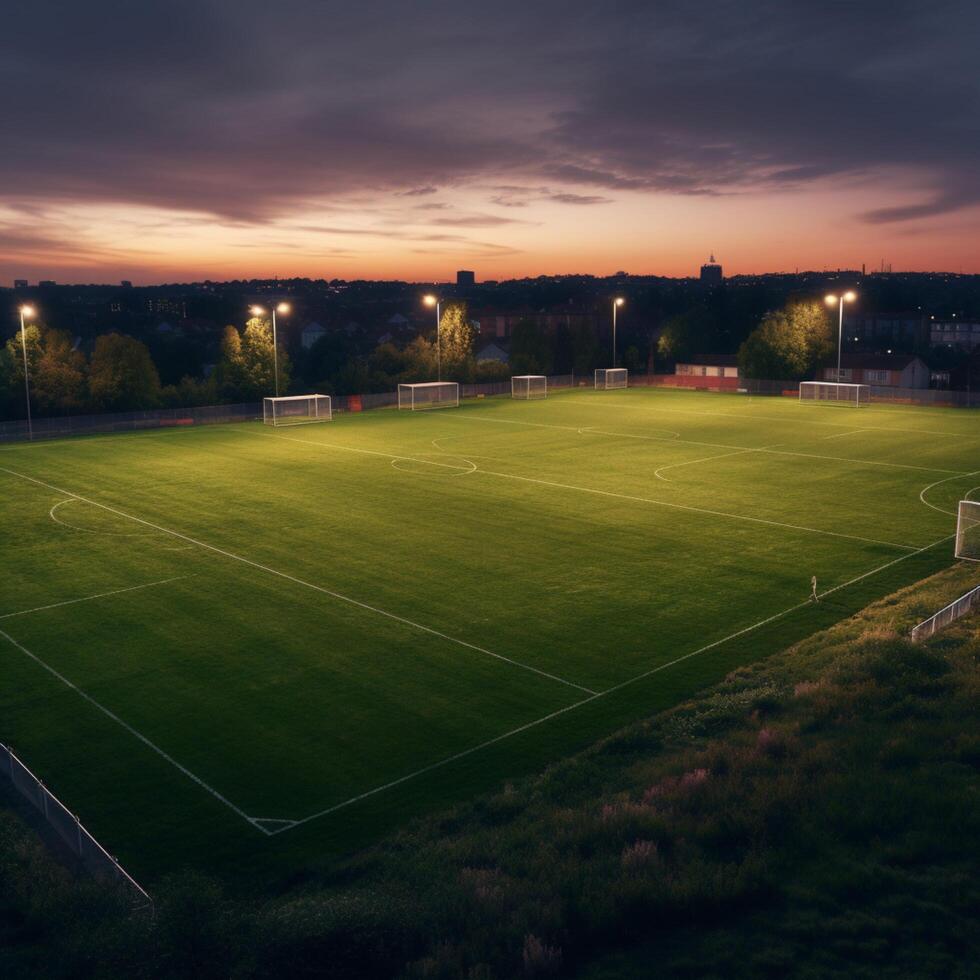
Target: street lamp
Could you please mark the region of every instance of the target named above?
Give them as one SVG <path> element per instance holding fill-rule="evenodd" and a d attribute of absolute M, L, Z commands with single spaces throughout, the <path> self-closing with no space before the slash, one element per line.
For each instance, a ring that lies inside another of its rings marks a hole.
<path fill-rule="evenodd" d="M 433 294 L 426 294 L 423 298 L 423 303 L 427 306 L 435 308 L 436 314 L 437 342 L 437 380 L 441 382 L 441 342 L 440 338 L 441 314 L 441 300 Z"/>
<path fill-rule="evenodd" d="M 29 430 L 29 439 L 33 441 L 33 434 L 31 410 L 29 381 L 28 362 L 26 343 L 26 336 L 25 319 L 34 317 L 36 312 L 33 306 L 27 305 L 21 305 L 19 308 L 21 337 L 24 363 L 25 381 L 25 392 L 28 428 Z"/>
<path fill-rule="evenodd" d="M 837 358 L 837 374 L 836 379 L 839 384 L 841 380 L 841 358 L 842 338 L 843 310 L 845 302 L 852 302 L 856 300 L 857 294 L 853 291 L 848 291 L 839 296 L 832 294 L 826 295 L 825 300 L 828 306 L 839 305 L 838 355 Z"/>
<path fill-rule="evenodd" d="M 622 297 L 617 297 L 612 300 L 613 345 L 613 368 L 616 368 L 616 339 L 617 317 L 617 312 L 618 308 L 624 305 L 625 301 Z"/>
<path fill-rule="evenodd" d="M 277 323 L 276 316 L 277 312 L 284 315 L 288 314 L 292 311 L 289 303 L 281 302 L 272 308 L 271 314 L 273 335 L 274 364 L 275 380 L 275 395 L 279 398 L 279 383 L 278 360 L 277 335 Z M 265 308 L 256 305 L 249 308 L 253 316 L 263 316 L 266 312 Z"/>

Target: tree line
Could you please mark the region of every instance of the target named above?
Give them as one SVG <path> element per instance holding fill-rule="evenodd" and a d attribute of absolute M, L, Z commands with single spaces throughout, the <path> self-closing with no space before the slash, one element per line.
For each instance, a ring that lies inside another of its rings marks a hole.
<path fill-rule="evenodd" d="M 223 329 L 218 362 L 205 378 L 188 374 L 175 384 L 164 385 L 148 346 L 138 339 L 114 331 L 97 337 L 89 355 L 76 347 L 67 331 L 29 324 L 0 348 L 0 408 L 7 419 L 24 416 L 24 352 L 25 346 L 33 409 L 39 416 L 138 410 L 258 400 L 276 390 L 276 361 L 270 320 L 254 316 L 241 328 L 230 325 Z M 282 394 L 315 391 L 339 395 L 392 390 L 399 382 L 431 380 L 440 370 L 443 378 L 463 383 L 505 380 L 512 374 L 587 374 L 612 357 L 608 342 L 585 322 L 548 330 L 529 318 L 516 323 L 509 339 L 509 363 L 474 360 L 475 331 L 464 302 L 448 303 L 441 313 L 439 336 L 420 334 L 402 348 L 388 341 L 365 353 L 357 348 L 361 341 L 338 331 L 322 337 L 308 350 L 278 350 L 278 389 Z M 737 350 L 743 377 L 797 380 L 809 376 L 834 349 L 835 340 L 826 308 L 818 302 L 796 301 L 766 314 Z M 624 330 L 617 362 L 635 373 L 645 371 L 670 364 L 698 354 L 725 353 L 731 347 L 718 320 L 699 307 L 666 321 L 654 346 L 651 333 L 635 327 Z"/>

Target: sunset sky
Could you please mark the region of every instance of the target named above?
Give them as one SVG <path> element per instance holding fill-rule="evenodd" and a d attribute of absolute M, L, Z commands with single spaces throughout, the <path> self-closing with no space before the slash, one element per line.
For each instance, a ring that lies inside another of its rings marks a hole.
<path fill-rule="evenodd" d="M 980 272 L 980 73 L 977 69 L 980 4 L 973 2 L 752 2 L 576 2 L 454 2 L 190 0 L 74 3 L 39 0 L 6 8 L 0 46 L 0 97 L 6 134 L 0 161 L 0 283 L 16 278 L 146 282 L 274 276 L 447 279 L 459 268 L 474 268 L 481 279 L 572 272 L 687 275 L 714 251 L 728 273 L 861 266 Z"/>

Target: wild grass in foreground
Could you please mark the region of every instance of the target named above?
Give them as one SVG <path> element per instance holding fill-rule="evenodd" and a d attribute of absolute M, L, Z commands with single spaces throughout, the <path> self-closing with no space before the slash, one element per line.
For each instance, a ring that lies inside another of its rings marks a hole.
<path fill-rule="evenodd" d="M 533 778 L 419 823 L 323 877 L 260 904 L 228 898 L 211 879 L 177 875 L 159 885 L 156 916 L 133 915 L 90 883 L 76 881 L 52 861 L 8 811 L 0 825 L 0 972 L 7 976 L 91 977 L 286 976 L 464 978 L 472 980 L 521 976 L 799 977 L 974 977 L 980 948 L 975 914 L 980 905 L 980 808 L 978 804 L 980 648 L 976 617 L 963 620 L 925 645 L 915 647 L 902 638 L 913 621 L 973 584 L 974 571 L 960 566 L 934 576 L 758 665 L 737 670 L 718 686 L 668 712 L 633 726 Z"/>

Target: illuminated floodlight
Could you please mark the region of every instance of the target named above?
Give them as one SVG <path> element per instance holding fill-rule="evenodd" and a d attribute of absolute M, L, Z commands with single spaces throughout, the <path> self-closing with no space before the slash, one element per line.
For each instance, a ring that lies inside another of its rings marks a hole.
<path fill-rule="evenodd" d="M 614 301 L 615 307 L 620 307 L 624 305 L 625 301 L 622 297 L 617 297 Z"/>
<path fill-rule="evenodd" d="M 19 308 L 19 312 L 23 318 L 29 318 L 35 316 L 36 312 L 35 308 L 29 304 L 25 304 Z"/>
<path fill-rule="evenodd" d="M 291 308 L 290 304 L 285 302 L 281 302 L 275 307 L 276 311 L 280 314 L 287 314 L 291 312 Z"/>
<path fill-rule="evenodd" d="M 260 316 L 265 315 L 266 311 L 264 307 L 258 305 L 254 305 L 249 308 L 249 312 L 254 316 Z"/>
<path fill-rule="evenodd" d="M 427 294 L 423 296 L 423 303 L 427 306 L 431 307 L 436 305 L 439 302 L 436 296 L 432 294 Z"/>

